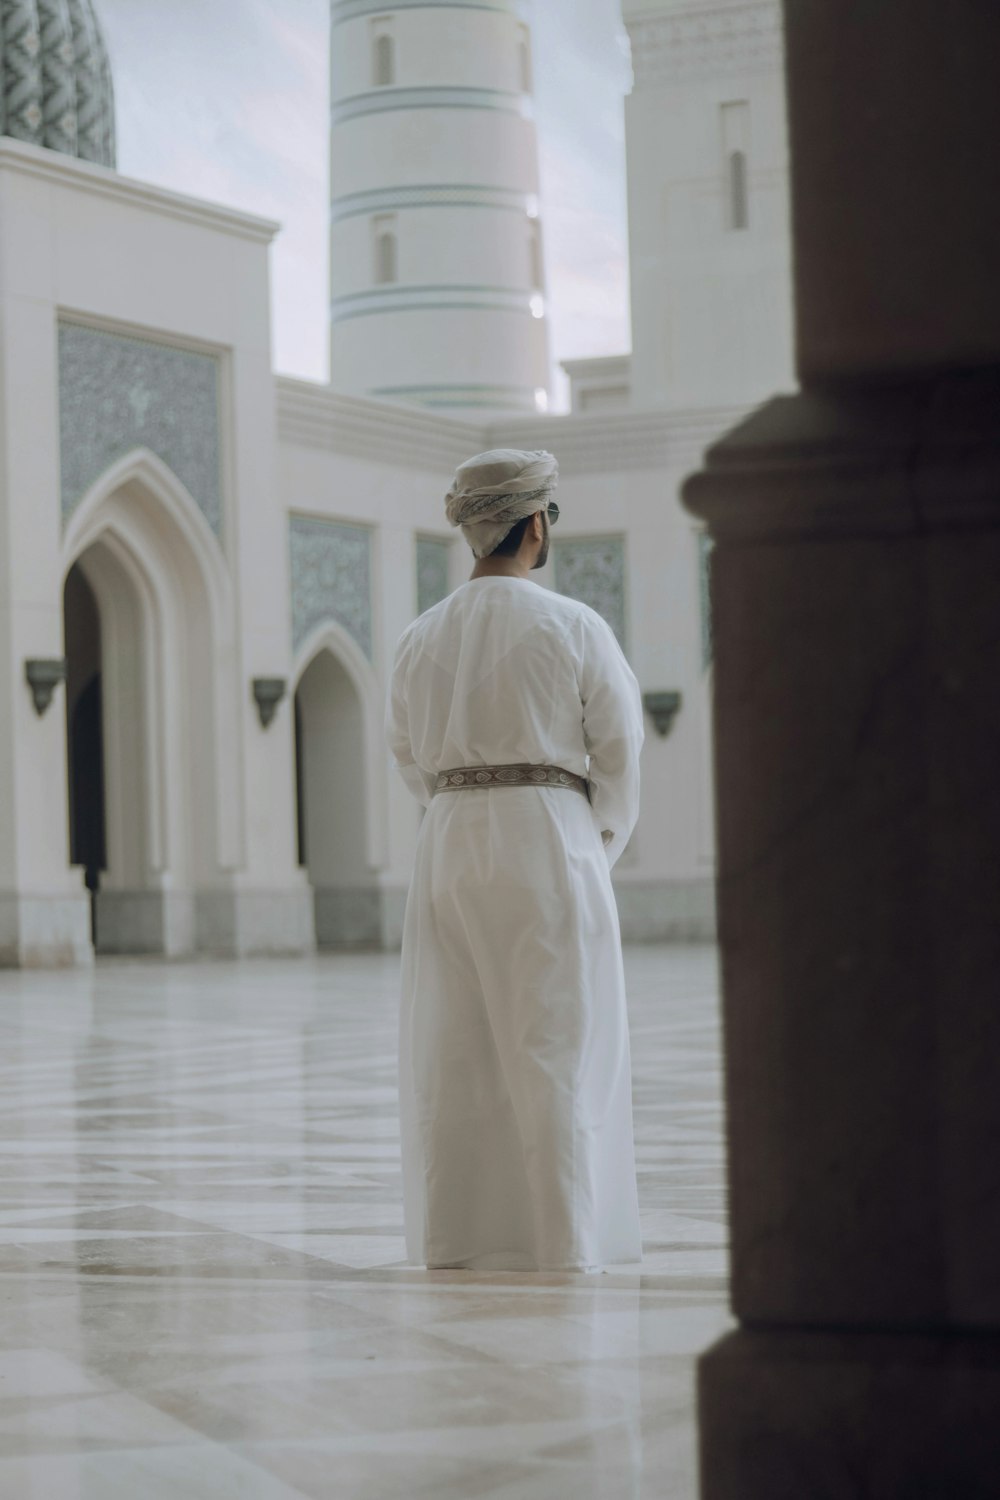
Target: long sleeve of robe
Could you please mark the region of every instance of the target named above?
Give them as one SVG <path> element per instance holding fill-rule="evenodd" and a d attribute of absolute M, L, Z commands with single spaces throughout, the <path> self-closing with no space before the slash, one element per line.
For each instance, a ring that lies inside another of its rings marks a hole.
<path fill-rule="evenodd" d="M 641 700 L 638 685 L 612 632 L 603 620 L 587 618 L 581 623 L 580 688 L 584 739 L 588 750 L 591 804 L 601 828 L 610 868 L 617 862 L 634 828 L 639 808 L 639 757 L 644 735 Z"/>
<path fill-rule="evenodd" d="M 427 813 L 421 824 L 404 926 L 400 1039 L 400 1098 L 406 1231 L 409 1257 L 419 1264 L 494 1269 L 587 1269 L 641 1258 L 632 1135 L 629 1045 L 619 926 L 609 872 L 630 836 L 638 811 L 642 711 L 637 683 L 608 625 L 589 608 L 521 578 L 474 579 L 412 624 L 399 643 L 388 693 L 385 737 L 395 766 Z M 476 788 L 432 795 L 438 771 L 458 766 L 529 763 L 558 765 L 590 778 L 591 801 L 565 788 L 542 786 Z"/>

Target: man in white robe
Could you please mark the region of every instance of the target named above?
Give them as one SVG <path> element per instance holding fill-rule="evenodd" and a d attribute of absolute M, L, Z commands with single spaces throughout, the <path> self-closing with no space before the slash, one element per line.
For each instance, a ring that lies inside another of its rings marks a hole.
<path fill-rule="evenodd" d="M 641 1259 L 631 1108 L 631 1071 L 620 932 L 610 873 L 637 820 L 643 720 L 637 683 L 607 623 L 589 607 L 538 585 L 528 576 L 546 560 L 557 470 L 552 455 L 496 450 L 461 466 L 447 501 L 448 519 L 461 526 L 478 559 L 470 580 L 415 621 L 399 640 L 388 698 L 386 734 L 394 764 L 426 811 L 420 829 L 403 935 L 400 1084 L 405 1226 L 409 1259 L 418 1265 L 486 1270 L 591 1270 Z"/>

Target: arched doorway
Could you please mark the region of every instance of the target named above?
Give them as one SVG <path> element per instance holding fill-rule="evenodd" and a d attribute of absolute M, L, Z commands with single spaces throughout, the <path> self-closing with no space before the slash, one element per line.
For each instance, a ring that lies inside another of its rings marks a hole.
<path fill-rule="evenodd" d="M 67 532 L 64 619 L 68 679 L 67 740 L 70 791 L 69 856 L 84 868 L 93 895 L 94 939 L 98 952 L 185 953 L 195 948 L 199 899 L 224 883 L 227 821 L 223 795 L 234 779 L 220 776 L 219 720 L 237 723 L 223 672 L 218 669 L 220 624 L 228 618 L 228 598 L 218 546 L 171 474 L 150 456 L 136 455 L 122 464 L 81 508 Z"/>
<path fill-rule="evenodd" d="M 294 699 L 296 747 L 296 803 L 300 863 L 306 869 L 314 892 L 317 945 L 336 948 L 378 945 L 381 934 L 380 895 L 369 859 L 365 786 L 367 773 L 364 707 L 352 677 L 332 650 L 324 647 L 316 652 L 300 676 Z"/>
<path fill-rule="evenodd" d="M 83 867 L 92 898 L 92 935 L 97 952 L 175 952 L 166 909 L 160 789 L 157 771 L 163 756 L 153 750 L 154 737 L 162 726 L 152 708 L 156 672 L 149 616 L 151 606 L 142 575 L 124 549 L 108 536 L 88 547 L 69 570 L 64 587 L 64 627 L 67 668 L 67 754 L 70 790 L 70 861 Z"/>

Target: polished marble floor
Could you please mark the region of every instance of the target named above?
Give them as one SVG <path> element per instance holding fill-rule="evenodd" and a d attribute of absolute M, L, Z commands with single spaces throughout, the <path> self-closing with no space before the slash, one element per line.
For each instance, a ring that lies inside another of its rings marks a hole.
<path fill-rule="evenodd" d="M 693 1357 L 726 1327 L 724 1205 L 715 955 L 708 947 L 628 950 L 638 1164 L 646 1257 L 642 1272 L 589 1276 L 487 1276 L 406 1268 L 401 1234 L 394 1054 L 398 959 L 384 955 L 329 956 L 312 961 L 169 965 L 104 961 L 91 973 L 0 973 L 0 1500 L 611 1500 L 695 1500 Z"/>

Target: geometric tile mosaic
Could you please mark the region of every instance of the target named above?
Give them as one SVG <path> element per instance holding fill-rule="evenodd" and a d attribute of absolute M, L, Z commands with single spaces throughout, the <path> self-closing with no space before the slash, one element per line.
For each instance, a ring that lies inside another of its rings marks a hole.
<path fill-rule="evenodd" d="M 372 660 L 372 624 L 371 531 L 366 527 L 293 514 L 289 524 L 293 651 L 297 650 L 318 625 L 332 621 L 344 627 L 368 658 Z"/>
<path fill-rule="evenodd" d="M 624 538 L 619 535 L 555 540 L 552 544 L 555 587 L 557 591 L 587 604 L 605 619 L 614 632 L 622 649 L 626 650 L 626 594 Z"/>
<path fill-rule="evenodd" d="M 61 510 L 65 521 L 90 487 L 114 462 L 138 446 L 148 448 L 170 468 L 195 500 L 216 536 L 221 538 L 222 526 L 219 396 L 219 362 L 216 356 L 62 321 L 58 326 Z"/>
<path fill-rule="evenodd" d="M 453 544 L 447 540 L 419 537 L 416 541 L 417 573 L 417 611 L 419 615 L 443 600 L 450 592 L 449 579 L 450 561 Z"/>

